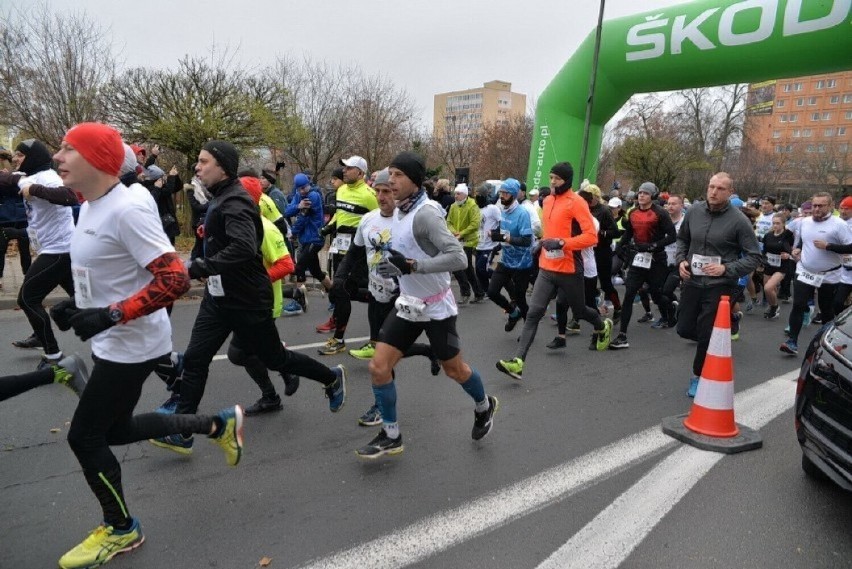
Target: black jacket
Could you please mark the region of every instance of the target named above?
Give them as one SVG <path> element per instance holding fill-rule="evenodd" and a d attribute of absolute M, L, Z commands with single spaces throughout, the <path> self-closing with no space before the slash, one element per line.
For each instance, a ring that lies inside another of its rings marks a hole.
<path fill-rule="evenodd" d="M 231 308 L 271 311 L 273 299 L 271 282 L 262 261 L 261 245 L 263 236 L 263 229 L 257 206 L 235 177 L 214 185 L 207 190 L 213 195 L 207 212 L 204 234 L 204 257 L 195 260 L 190 268 L 190 275 L 197 276 L 221 275 L 225 296 L 213 298 L 208 289 L 205 293 L 205 300 L 223 308 Z"/>
<path fill-rule="evenodd" d="M 613 239 L 618 237 L 621 232 L 618 227 L 612 215 L 610 208 L 604 204 L 599 202 L 590 208 L 590 212 L 599 221 L 598 242 L 594 249 L 604 249 L 609 250 Z"/>
<path fill-rule="evenodd" d="M 618 246 L 620 255 L 624 258 L 631 259 L 634 252 L 652 252 L 654 261 L 666 263 L 665 246 L 675 242 L 678 236 L 668 212 L 655 203 L 651 203 L 650 210 L 658 220 L 648 242 L 637 241 L 631 217 L 640 211 L 638 206 L 630 211 L 625 218 L 623 225 L 624 231 Z"/>

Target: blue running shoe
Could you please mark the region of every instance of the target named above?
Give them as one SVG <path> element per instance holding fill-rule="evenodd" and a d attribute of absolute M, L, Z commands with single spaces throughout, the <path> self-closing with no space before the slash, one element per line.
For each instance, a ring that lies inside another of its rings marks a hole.
<path fill-rule="evenodd" d="M 178 394 L 172 393 L 168 399 L 155 410 L 156 413 L 165 414 L 175 414 L 177 406 L 180 400 L 180 395 Z"/>
<path fill-rule="evenodd" d="M 160 438 L 148 440 L 157 447 L 168 449 L 183 455 L 191 455 L 194 440 L 194 436 L 186 437 L 180 434 L 174 434 Z"/>
<path fill-rule="evenodd" d="M 289 299 L 282 309 L 282 316 L 294 316 L 302 314 L 304 311 L 301 305 L 298 301 L 293 299 Z"/>
<path fill-rule="evenodd" d="M 346 372 L 343 365 L 339 365 L 332 369 L 337 376 L 335 381 L 324 388 L 326 397 L 329 399 L 329 407 L 332 412 L 338 412 L 344 406 L 346 397 Z"/>
<path fill-rule="evenodd" d="M 694 398 L 696 394 L 699 382 L 699 376 L 693 376 L 690 380 L 690 384 L 687 393 L 688 397 Z"/>

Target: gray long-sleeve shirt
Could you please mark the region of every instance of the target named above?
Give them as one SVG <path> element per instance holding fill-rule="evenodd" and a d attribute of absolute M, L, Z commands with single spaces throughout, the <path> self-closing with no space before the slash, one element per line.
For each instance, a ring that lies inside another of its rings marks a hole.
<path fill-rule="evenodd" d="M 755 270 L 760 264 L 761 254 L 755 233 L 747 217 L 739 210 L 728 205 L 717 211 L 711 211 L 704 201 L 695 204 L 687 211 L 677 237 L 676 265 L 686 260 L 691 264 L 694 254 L 711 257 L 718 256 L 725 267 L 725 275 L 718 277 L 693 275 L 687 283 L 696 286 L 733 285 L 741 277 Z"/>
<path fill-rule="evenodd" d="M 450 233 L 445 220 L 438 208 L 427 206 L 417 209 L 412 225 L 415 240 L 418 246 L 429 255 L 429 259 L 417 259 L 417 272 L 422 273 L 451 272 L 466 269 L 467 261 L 462 244 Z M 398 210 L 395 215 L 400 215 Z"/>

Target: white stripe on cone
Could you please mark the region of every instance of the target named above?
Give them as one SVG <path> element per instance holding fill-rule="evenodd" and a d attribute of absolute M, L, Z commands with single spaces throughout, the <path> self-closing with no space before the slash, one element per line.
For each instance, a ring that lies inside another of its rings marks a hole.
<path fill-rule="evenodd" d="M 731 357 L 731 333 L 729 328 L 722 328 L 714 327 L 710 339 L 707 353 L 710 354 L 721 357 Z"/>
<path fill-rule="evenodd" d="M 719 381 L 711 380 L 701 377 L 694 400 L 694 404 L 707 409 L 725 411 L 729 411 L 733 410 L 734 396 L 734 386 L 733 381 Z"/>

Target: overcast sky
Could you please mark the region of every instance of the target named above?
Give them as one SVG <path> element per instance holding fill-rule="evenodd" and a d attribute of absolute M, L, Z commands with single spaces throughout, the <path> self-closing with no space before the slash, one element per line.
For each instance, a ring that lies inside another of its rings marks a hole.
<path fill-rule="evenodd" d="M 433 97 L 437 93 L 472 88 L 494 79 L 512 82 L 512 91 L 526 94 L 529 106 L 597 23 L 599 3 L 591 0 L 146 0 L 136 3 L 125 0 L 48 0 L 55 10 L 78 7 L 109 30 L 123 66 L 172 67 L 185 55 L 209 55 L 211 47 L 238 49 L 239 60 L 254 67 L 273 62 L 277 55 L 301 56 L 305 52 L 313 59 L 337 63 L 357 63 L 367 74 L 384 73 L 410 94 L 421 111 L 423 123 L 431 126 Z M 610 0 L 606 2 L 605 19 L 621 17 L 685 2 L 670 0 Z"/>

